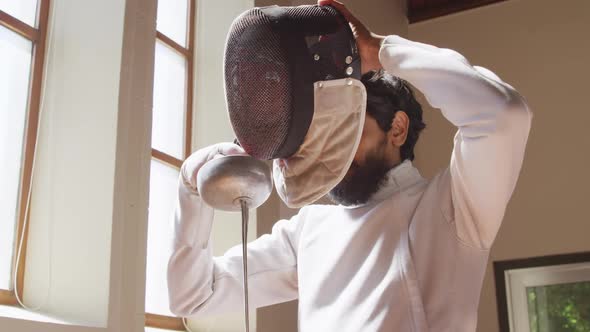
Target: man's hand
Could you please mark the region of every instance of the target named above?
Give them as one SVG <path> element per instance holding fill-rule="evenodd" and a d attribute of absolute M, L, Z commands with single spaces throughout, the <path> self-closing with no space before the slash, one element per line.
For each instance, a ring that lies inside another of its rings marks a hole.
<path fill-rule="evenodd" d="M 189 187 L 192 191 L 197 192 L 197 175 L 199 170 L 205 163 L 213 159 L 228 155 L 247 155 L 247 153 L 238 145 L 231 143 L 219 143 L 201 149 L 190 155 L 184 162 L 181 167 L 180 173 L 181 173 L 184 184 Z"/>
<path fill-rule="evenodd" d="M 333 0 L 319 0 L 317 4 L 321 6 L 326 5 L 331 5 L 341 13 L 348 21 L 358 45 L 359 51 L 361 58 L 361 71 L 363 74 L 372 70 L 377 70 L 382 68 L 379 58 L 379 52 L 381 43 L 385 37 L 373 33 L 368 30 L 363 23 L 359 20 L 347 9 L 343 3 Z"/>

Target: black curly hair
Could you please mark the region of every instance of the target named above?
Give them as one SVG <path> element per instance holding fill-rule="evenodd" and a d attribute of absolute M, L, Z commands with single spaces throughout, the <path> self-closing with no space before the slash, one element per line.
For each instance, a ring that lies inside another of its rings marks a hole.
<path fill-rule="evenodd" d="M 426 126 L 422 117 L 422 107 L 416 100 L 408 82 L 400 78 L 387 73 L 381 69 L 377 71 L 370 71 L 364 74 L 361 79 L 366 88 L 367 94 L 367 113 L 375 119 L 380 127 L 384 132 L 388 132 L 391 128 L 393 119 L 397 111 L 404 111 L 407 115 L 409 119 L 409 125 L 407 139 L 400 149 L 400 153 L 402 161 L 407 159 L 414 160 L 414 148 L 421 132 Z"/>

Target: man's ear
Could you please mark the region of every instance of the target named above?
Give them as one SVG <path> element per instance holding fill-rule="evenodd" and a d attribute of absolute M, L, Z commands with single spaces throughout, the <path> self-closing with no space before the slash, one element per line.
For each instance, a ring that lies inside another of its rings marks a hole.
<path fill-rule="evenodd" d="M 409 126 L 409 119 L 407 115 L 404 111 L 397 111 L 394 116 L 392 120 L 392 124 L 391 128 L 388 133 L 388 138 L 391 143 L 398 148 L 402 146 L 406 142 Z"/>

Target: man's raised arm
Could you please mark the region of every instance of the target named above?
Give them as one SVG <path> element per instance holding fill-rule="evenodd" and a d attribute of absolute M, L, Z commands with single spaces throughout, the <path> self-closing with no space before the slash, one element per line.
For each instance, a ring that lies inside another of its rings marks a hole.
<path fill-rule="evenodd" d="M 449 170 L 455 222 L 458 237 L 467 244 L 483 248 L 491 246 L 503 218 L 506 206 L 513 192 L 522 164 L 532 116 L 524 100 L 515 89 L 485 68 L 473 66 L 461 55 L 454 51 L 412 41 L 396 36 L 388 36 L 382 41 L 379 58 L 384 70 L 406 80 L 422 92 L 432 106 L 441 110 L 446 119 L 457 127 Z"/>
<path fill-rule="evenodd" d="M 196 190 L 196 176 L 199 168 L 218 154 L 244 153 L 237 145 L 222 143 L 197 151 L 186 160 L 181 169 L 177 204 L 174 216 L 175 235 L 173 245 L 173 251 L 168 264 L 168 286 L 171 311 L 176 315 L 185 317 L 241 311 L 243 305 L 242 268 L 242 255 L 241 246 L 233 247 L 220 257 L 213 257 L 210 241 L 210 234 L 213 221 L 213 209 L 204 203 Z M 281 220 L 275 224 L 271 234 L 267 234 L 248 244 L 248 277 L 250 293 L 250 306 L 254 308 L 296 299 L 298 294 L 296 250 L 301 223 L 295 221 L 300 217 L 296 216 L 289 220 Z"/>

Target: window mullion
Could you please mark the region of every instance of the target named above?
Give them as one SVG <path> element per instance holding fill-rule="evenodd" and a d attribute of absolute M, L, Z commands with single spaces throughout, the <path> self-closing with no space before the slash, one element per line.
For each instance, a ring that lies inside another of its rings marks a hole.
<path fill-rule="evenodd" d="M 15 32 L 25 38 L 34 41 L 38 41 L 40 37 L 39 30 L 36 29 L 3 11 L 0 9 L 0 25 L 4 26 L 10 30 Z"/>
<path fill-rule="evenodd" d="M 9 305 L 17 305 L 18 303 L 15 296 L 14 295 L 13 291 L 6 290 L 2 289 L 0 289 L 0 304 Z"/>
<path fill-rule="evenodd" d="M 174 157 L 170 155 L 153 148 L 152 149 L 152 157 L 155 159 L 165 163 L 178 169 L 180 169 L 181 165 L 182 165 L 183 161 Z"/>
<path fill-rule="evenodd" d="M 188 10 L 189 16 L 188 23 L 189 25 L 188 42 L 187 69 L 187 73 L 186 77 L 187 81 L 186 88 L 187 86 L 187 93 L 185 121 L 185 159 L 192 153 L 192 132 L 193 110 L 193 102 L 194 70 L 195 24 L 195 10 L 196 12 L 195 0 L 189 0 Z"/>
<path fill-rule="evenodd" d="M 187 58 L 189 57 L 190 53 L 189 49 L 187 49 L 182 46 L 167 36 L 162 33 L 158 31 L 156 33 L 157 39 L 164 43 L 166 45 L 170 47 Z"/>

